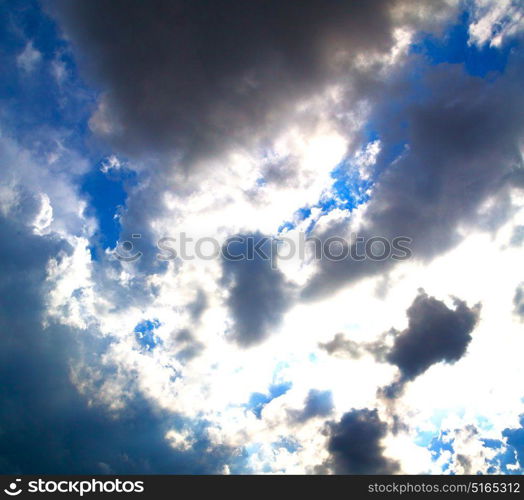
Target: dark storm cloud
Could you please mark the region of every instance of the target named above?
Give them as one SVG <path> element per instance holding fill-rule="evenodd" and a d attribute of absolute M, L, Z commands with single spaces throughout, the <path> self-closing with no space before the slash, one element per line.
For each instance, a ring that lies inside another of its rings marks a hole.
<path fill-rule="evenodd" d="M 331 434 L 328 446 L 331 457 L 326 464 L 337 474 L 392 474 L 399 471 L 399 466 L 397 462 L 384 456 L 384 449 L 380 441 L 387 436 L 387 424 L 381 421 L 376 410 L 362 409 L 354 409 L 344 414 L 339 423 L 331 424 Z"/>
<path fill-rule="evenodd" d="M 278 326 L 285 312 L 291 303 L 293 290 L 286 282 L 283 274 L 273 266 L 274 262 L 271 256 L 272 241 L 259 233 L 233 236 L 226 244 L 223 251 L 223 282 L 229 289 L 229 296 L 227 302 L 234 320 L 233 337 L 238 344 L 246 347 L 259 343 L 271 333 L 271 329 Z M 254 251 L 258 247 L 262 252 Z"/>
<path fill-rule="evenodd" d="M 407 311 L 408 327 L 400 332 L 392 329 L 373 342 L 359 342 L 348 339 L 341 333 L 336 334 L 332 340 L 326 343 L 320 343 L 319 347 L 331 355 L 353 359 L 359 359 L 365 352 L 371 355 L 379 362 L 388 362 L 397 366 L 400 372 L 398 380 L 379 391 L 381 395 L 391 398 L 400 395 L 406 382 L 414 379 L 425 371 L 432 365 L 439 362 L 453 363 L 463 356 L 472 338 L 471 334 L 478 321 L 480 310 L 480 303 L 470 308 L 464 301 L 454 298 L 454 308 L 448 308 L 445 303 L 427 295 L 422 289 L 419 293 Z M 393 339 L 392 345 L 388 340 Z"/>
<path fill-rule="evenodd" d="M 479 228 L 492 231 L 511 215 L 509 189 L 522 187 L 523 168 L 519 145 L 524 135 L 524 98 L 521 89 L 524 82 L 524 64 L 518 53 L 513 52 L 503 76 L 484 79 L 467 75 L 462 66 L 442 64 L 426 70 L 413 55 L 412 63 L 403 69 L 383 91 L 383 98 L 377 97 L 371 119 L 382 141 L 382 150 L 377 160 L 376 170 L 378 177 L 371 199 L 367 206 L 359 236 L 368 239 L 376 235 L 391 240 L 403 235 L 412 239 L 410 246 L 414 259 L 428 260 L 457 244 L 462 238 L 461 229 Z M 324 259 L 317 274 L 310 281 L 304 291 L 304 298 L 322 297 L 347 284 L 368 276 L 386 272 L 396 262 L 391 259 L 382 261 L 349 259 L 337 262 Z M 403 143 L 409 143 L 404 153 L 391 165 L 392 152 Z M 333 228 L 320 237 L 345 234 L 343 226 Z"/>
<path fill-rule="evenodd" d="M 445 303 L 421 291 L 407 311 L 408 321 L 408 327 L 403 331 L 398 333 L 391 349 L 386 356 L 386 360 L 400 368 L 400 379 L 382 390 L 386 397 L 394 397 L 400 394 L 405 383 L 415 378 L 426 371 L 431 365 L 441 362 L 453 363 L 460 359 L 465 353 L 472 338 L 471 334 L 477 323 L 480 311 L 480 305 L 469 308 L 464 301 L 454 299 L 455 309 L 448 308 Z"/>
<path fill-rule="evenodd" d="M 108 135 L 123 149 L 130 153 L 174 152 L 191 157 L 222 149 L 233 144 L 244 143 L 256 132 L 265 135 L 264 127 L 277 128 L 286 112 L 297 99 L 316 91 L 355 55 L 362 51 L 379 52 L 388 50 L 392 42 L 389 8 L 396 2 L 385 0 L 370 2 L 344 2 L 333 0 L 310 0 L 303 2 L 283 2 L 276 0 L 227 1 L 223 0 L 207 1 L 154 0 L 147 2 L 128 0 L 107 2 L 96 0 L 74 0 L 48 4 L 78 49 L 77 54 L 90 75 L 106 90 L 106 115 L 116 127 Z M 344 64 L 334 64 L 336 56 Z"/>
<path fill-rule="evenodd" d="M 166 430 L 180 423 L 176 416 L 159 413 L 138 396 L 131 399 L 127 408 L 116 416 L 97 406 L 89 406 L 70 381 L 70 366 L 77 366 L 87 353 L 93 353 L 89 363 L 94 369 L 105 346 L 87 331 L 80 332 L 51 323 L 46 329 L 42 327 L 46 290 L 46 266 L 49 259 L 62 251 L 70 254 L 71 248 L 58 238 L 35 236 L 25 224 L 38 212 L 38 204 L 27 195 L 24 202 L 11 212 L 11 220 L 0 219 L 2 272 L 0 276 L 0 379 L 0 472 L 4 474 L 115 473 L 172 473 L 219 472 L 230 455 L 226 448 L 215 448 L 214 452 L 208 453 L 210 442 L 200 432 L 197 446 L 187 453 L 180 453 L 171 448 L 164 438 Z"/>
<path fill-rule="evenodd" d="M 308 394 L 304 404 L 304 408 L 301 410 L 288 410 L 288 414 L 291 420 L 292 421 L 301 423 L 315 417 L 326 417 L 331 414 L 333 407 L 333 398 L 330 390 L 323 391 L 315 389 L 311 389 Z"/>

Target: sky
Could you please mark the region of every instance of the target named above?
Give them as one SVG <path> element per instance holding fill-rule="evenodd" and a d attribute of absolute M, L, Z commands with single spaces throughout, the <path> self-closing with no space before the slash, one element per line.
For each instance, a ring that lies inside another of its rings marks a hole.
<path fill-rule="evenodd" d="M 522 474 L 524 470 L 524 276 L 522 265 L 524 238 L 524 8 L 519 0 L 236 1 L 0 0 L 0 229 L 0 338 L 0 472 L 51 474 Z"/>

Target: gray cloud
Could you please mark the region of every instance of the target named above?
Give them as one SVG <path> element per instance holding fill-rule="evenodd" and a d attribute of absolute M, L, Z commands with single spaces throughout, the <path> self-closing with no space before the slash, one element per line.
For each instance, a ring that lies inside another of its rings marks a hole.
<path fill-rule="evenodd" d="M 3 267 L 0 276 L 0 376 L 2 380 L 0 387 L 0 472 L 4 474 L 123 473 L 219 473 L 224 463 L 231 461 L 231 450 L 224 447 L 214 447 L 206 437 L 205 430 L 196 429 L 197 444 L 190 452 L 182 453 L 170 447 L 164 437 L 166 430 L 183 425 L 193 425 L 173 415 L 157 410 L 136 393 L 125 409 L 115 415 L 98 406 L 90 406 L 70 381 L 70 368 L 84 361 L 95 367 L 108 344 L 87 330 L 81 332 L 52 323 L 46 328 L 42 327 L 47 288 L 46 265 L 50 257 L 57 257 L 60 252 L 71 253 L 69 245 L 53 235 L 42 237 L 34 235 L 25 224 L 40 208 L 26 196 L 26 201 L 11 212 L 11 220 L 0 218 L 1 235 L 0 258 Z M 112 374 L 106 370 L 104 378 Z"/>
<path fill-rule="evenodd" d="M 203 290 L 199 289 L 197 292 L 195 299 L 190 305 L 189 308 L 190 313 L 193 320 L 198 322 L 201 318 L 208 306 L 208 298 Z"/>
<path fill-rule="evenodd" d="M 269 257 L 271 253 L 271 240 L 267 239 L 260 233 L 245 235 L 238 235 L 227 241 L 225 255 L 239 260 L 223 259 L 223 281 L 229 290 L 229 296 L 227 302 L 234 319 L 233 338 L 239 344 L 246 347 L 259 343 L 269 335 L 272 328 L 277 327 L 292 300 L 293 290 L 286 282 L 283 274 L 277 269 L 273 268 L 273 262 L 271 258 L 266 259 L 252 250 L 259 244 L 262 252 Z"/>
<path fill-rule="evenodd" d="M 377 235 L 391 240 L 399 235 L 412 238 L 411 248 L 415 259 L 428 260 L 457 244 L 463 238 L 458 227 L 494 230 L 513 213 L 508 194 L 509 189 L 521 188 L 524 172 L 519 145 L 524 135 L 524 99 L 521 91 L 523 60 L 517 53 L 512 53 L 504 74 L 495 79 L 483 79 L 467 75 L 462 66 L 442 64 L 423 71 L 420 79 L 414 80 L 411 75 L 421 69 L 421 62 L 416 57 L 394 77 L 375 102 L 371 120 L 380 136 L 383 146 L 376 165 L 377 182 L 371 199 L 367 205 L 359 235 L 367 239 Z M 303 297 L 309 299 L 328 295 L 339 288 L 368 276 L 386 272 L 396 262 L 390 259 L 382 261 L 348 259 L 337 262 L 323 260 L 318 272 L 304 289 Z M 334 234 L 345 236 L 348 224 L 342 224 L 318 236 L 325 238 Z M 409 142 L 409 148 L 391 164 L 392 153 L 404 142 Z M 496 200 L 487 208 L 480 210 L 486 200 Z"/>
<path fill-rule="evenodd" d="M 516 289 L 513 301 L 514 305 L 514 312 L 522 318 L 524 319 L 524 284 L 520 284 Z"/>
<path fill-rule="evenodd" d="M 299 99 L 316 92 L 346 68 L 356 54 L 386 52 L 392 44 L 392 21 L 389 10 L 397 1 L 377 0 L 372 3 L 310 0 L 302 3 L 271 1 L 170 1 L 156 0 L 152 2 L 76 0 L 49 4 L 77 48 L 79 59 L 89 75 L 106 91 L 105 106 L 92 120 L 92 124 L 125 152 L 142 155 L 149 152 L 155 156 L 167 152 L 189 159 L 220 151 L 229 146 L 249 143 L 252 137 L 272 134 L 283 125 L 283 119 Z"/>
<path fill-rule="evenodd" d="M 380 441 L 387 435 L 387 424 L 380 420 L 377 410 L 361 409 L 354 409 L 344 414 L 339 423 L 331 424 L 331 434 L 328 446 L 331 457 L 326 465 L 337 474 L 392 474 L 399 471 L 399 466 L 397 462 L 384 456 L 384 449 Z"/>
<path fill-rule="evenodd" d="M 439 362 L 453 363 L 463 356 L 472 338 L 471 334 L 475 327 L 479 318 L 480 308 L 479 304 L 470 308 L 466 303 L 458 299 L 454 300 L 455 309 L 448 308 L 445 303 L 429 296 L 422 289 L 407 311 L 409 321 L 408 326 L 404 331 L 398 333 L 391 349 L 385 359 L 399 368 L 400 374 L 399 380 L 382 390 L 387 397 L 395 397 L 402 391 L 404 384 L 422 374 L 432 365 Z"/>
<path fill-rule="evenodd" d="M 472 466 L 471 461 L 466 455 L 461 454 L 457 454 L 456 457 L 457 463 L 461 466 L 463 470 L 463 474 L 471 474 L 471 470 Z"/>
<path fill-rule="evenodd" d="M 350 339 L 346 339 L 343 333 L 337 333 L 332 340 L 326 343 L 319 343 L 319 347 L 324 350 L 330 355 L 337 354 L 349 357 L 349 358 L 356 359 L 360 358 L 362 353 L 361 344 L 357 342 Z"/>
<path fill-rule="evenodd" d="M 183 329 L 174 334 L 173 347 L 172 347 L 176 352 L 176 356 L 181 362 L 186 363 L 198 356 L 204 351 L 205 345 L 197 340 L 191 332 L 187 329 Z"/>
<path fill-rule="evenodd" d="M 316 417 L 326 417 L 331 414 L 333 407 L 333 400 L 331 391 L 327 390 L 323 391 L 315 389 L 311 389 L 308 394 L 304 403 L 304 408 L 301 410 L 288 410 L 288 413 L 292 421 L 301 423 Z"/>
<path fill-rule="evenodd" d="M 399 396 L 402 392 L 405 384 L 423 373 L 432 365 L 439 362 L 453 363 L 463 356 L 472 338 L 471 334 L 478 322 L 480 311 L 480 303 L 470 308 L 464 301 L 454 298 L 454 309 L 448 308 L 445 303 L 427 295 L 422 289 L 407 311 L 408 327 L 400 332 L 392 329 L 373 342 L 357 342 L 347 338 L 341 333 L 336 334 L 332 340 L 326 343 L 320 343 L 319 347 L 331 355 L 352 359 L 358 359 L 366 353 L 370 354 L 379 362 L 388 362 L 397 366 L 400 372 L 398 379 L 387 387 L 380 389 L 379 394 L 391 398 Z M 393 340 L 392 345 L 388 341 L 388 337 Z"/>
<path fill-rule="evenodd" d="M 510 244 L 513 246 L 521 246 L 524 241 L 524 225 L 520 225 L 515 227 L 511 237 Z"/>
<path fill-rule="evenodd" d="M 332 340 L 326 343 L 319 343 L 319 347 L 324 350 L 329 354 L 341 357 L 346 357 L 352 359 L 359 359 L 364 353 L 368 353 L 380 361 L 384 361 L 388 348 L 384 342 L 384 338 L 381 338 L 373 342 L 359 342 L 345 338 L 344 333 L 337 333 Z"/>

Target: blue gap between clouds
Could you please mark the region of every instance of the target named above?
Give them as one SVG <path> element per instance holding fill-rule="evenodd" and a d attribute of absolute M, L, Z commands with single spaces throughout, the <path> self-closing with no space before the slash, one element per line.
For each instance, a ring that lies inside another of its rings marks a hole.
<path fill-rule="evenodd" d="M 284 361 L 280 361 L 276 365 L 273 371 L 272 379 L 273 379 L 267 394 L 256 392 L 252 393 L 249 402 L 243 406 L 253 412 L 258 419 L 261 419 L 263 408 L 271 401 L 287 393 L 292 387 L 292 383 L 289 381 L 282 380 L 281 374 L 282 370 L 289 367 L 288 363 Z"/>
<path fill-rule="evenodd" d="M 491 72 L 502 73 L 505 69 L 510 51 L 515 46 L 515 42 L 506 44 L 499 48 L 491 47 L 487 44 L 480 48 L 475 45 L 468 45 L 468 28 L 470 17 L 468 12 L 463 12 L 459 18 L 459 22 L 447 29 L 442 37 L 437 37 L 431 34 L 426 34 L 422 39 L 411 46 L 411 53 L 424 55 L 432 66 L 443 63 L 456 64 L 463 64 L 468 74 L 484 78 Z"/>
<path fill-rule="evenodd" d="M 154 319 L 150 320 L 144 320 L 137 324 L 134 330 L 136 340 L 141 347 L 146 351 L 151 351 L 157 346 L 162 344 L 162 340 L 155 334 L 155 330 L 159 327 L 161 323 L 158 319 Z"/>
<path fill-rule="evenodd" d="M 38 148 L 38 154 L 44 154 L 57 144 L 40 144 L 45 135 L 38 134 L 43 129 L 54 129 L 68 132 L 62 135 L 63 146 L 78 150 L 84 150 L 84 138 L 88 133 L 88 120 L 96 103 L 96 93 L 86 87 L 79 77 L 76 66 L 67 43 L 61 37 L 60 30 L 52 19 L 43 13 L 37 1 L 13 1 L 0 3 L 0 43 L 4 49 L 0 53 L 0 63 L 4 72 L 0 81 L 0 100 L 4 112 L 3 129 L 24 145 Z M 17 59 L 30 41 L 42 57 L 34 66 L 31 72 L 27 73 L 18 66 Z M 60 86 L 52 72 L 54 61 L 59 61 L 66 68 L 66 75 Z"/>
<path fill-rule="evenodd" d="M 301 449 L 302 447 L 298 441 L 292 437 L 281 437 L 279 440 L 272 443 L 272 447 L 275 449 L 282 448 L 286 449 L 290 453 L 294 453 Z"/>
<path fill-rule="evenodd" d="M 118 240 L 121 227 L 118 215 L 120 210 L 124 208 L 127 198 L 126 188 L 128 188 L 136 183 L 136 174 L 128 169 L 122 168 L 115 170 L 109 170 L 106 174 L 100 170 L 100 163 L 96 168 L 87 173 L 82 179 L 81 186 L 81 192 L 85 194 L 89 199 L 90 203 L 87 209 L 87 215 L 93 216 L 97 219 L 99 227 L 95 236 L 96 244 L 100 245 L 103 249 L 110 248 L 114 248 Z M 96 252 L 94 248 L 91 249 L 94 258 L 96 258 Z"/>
<path fill-rule="evenodd" d="M 77 68 L 67 42 L 62 39 L 60 31 L 55 22 L 43 13 L 38 1 L 15 1 L 0 4 L 0 42 L 4 48 L 0 53 L 0 63 L 4 70 L 0 85 L 0 102 L 7 118 L 3 123 L 3 131 L 12 136 L 39 157 L 45 157 L 58 148 L 53 134 L 49 135 L 47 129 L 59 131 L 61 146 L 79 153 L 90 160 L 95 166 L 92 170 L 78 179 L 80 193 L 86 195 L 90 204 L 87 209 L 87 214 L 96 218 L 100 224 L 95 244 L 90 248 L 92 257 L 96 260 L 98 247 L 106 248 L 114 246 L 118 238 L 120 227 L 115 215 L 126 200 L 125 187 L 133 181 L 133 174 L 126 170 L 117 174 L 103 174 L 84 141 L 90 136 L 88 121 L 96 104 L 97 93 L 86 86 L 79 77 Z M 29 42 L 42 55 L 29 74 L 25 72 L 17 65 L 17 58 Z M 66 72 L 64 78 L 59 84 L 53 74 L 53 65 L 56 61 L 64 65 Z M 45 129 L 41 134 L 42 124 L 46 124 Z"/>
<path fill-rule="evenodd" d="M 292 386 L 292 382 L 283 382 L 276 384 L 272 384 L 269 388 L 268 394 L 258 393 L 259 392 L 252 393 L 249 402 L 244 406 L 248 409 L 253 412 L 258 419 L 261 419 L 262 415 L 262 411 L 265 406 L 274 399 L 275 399 L 285 394 Z"/>
<path fill-rule="evenodd" d="M 494 458 L 494 462 L 499 464 L 503 473 L 508 474 L 522 474 L 524 471 L 523 467 L 524 463 L 524 413 L 520 417 L 520 427 L 516 428 L 506 428 L 502 433 L 503 437 L 506 438 L 507 444 L 506 450 Z M 520 468 L 514 469 L 508 469 L 508 465 L 514 464 L 518 461 L 521 466 Z"/>
<path fill-rule="evenodd" d="M 344 210 L 351 211 L 360 205 L 367 202 L 370 198 L 368 191 L 374 184 L 383 169 L 378 168 L 369 179 L 361 179 L 356 168 L 351 168 L 351 158 L 346 158 L 332 170 L 331 175 L 333 182 L 331 190 L 331 196 L 322 198 L 314 207 L 303 207 L 295 212 L 293 222 L 287 221 L 279 226 L 278 233 L 294 229 L 298 223 L 308 218 L 311 214 L 312 208 L 320 208 L 322 214 L 326 214 L 337 208 Z M 380 165 L 388 166 L 402 154 L 406 146 L 404 140 L 384 148 L 379 155 Z M 366 141 L 361 147 L 365 147 L 380 138 L 378 131 L 374 130 L 370 122 L 364 130 Z M 316 226 L 313 220 L 306 230 L 308 234 Z"/>
<path fill-rule="evenodd" d="M 284 361 L 280 361 L 276 365 L 273 371 L 272 378 L 272 382 L 269 387 L 268 394 L 256 392 L 252 394 L 248 403 L 243 406 L 253 412 L 259 420 L 260 419 L 263 408 L 272 400 L 285 394 L 292 386 L 291 382 L 283 380 L 281 376 L 281 371 L 289 367 L 288 363 Z"/>
<path fill-rule="evenodd" d="M 297 210 L 294 215 L 293 221 L 286 221 L 278 227 L 278 233 L 294 229 L 298 223 L 310 217 L 312 208 L 320 208 L 323 215 L 337 208 L 351 210 L 360 204 L 365 202 L 369 197 L 364 193 L 372 184 L 372 182 L 359 179 L 358 176 L 350 171 L 348 160 L 344 159 L 330 174 L 333 179 L 332 190 L 332 196 L 322 198 L 316 205 L 303 207 Z M 306 230 L 307 234 L 316 226 L 313 220 Z"/>
<path fill-rule="evenodd" d="M 449 440 L 451 441 L 444 441 L 444 438 L 448 436 L 449 432 L 447 431 L 442 431 L 438 437 L 433 438 L 429 447 L 428 448 L 431 452 L 433 461 L 437 461 L 444 451 L 448 451 L 454 453 L 453 445 L 454 439 Z M 442 472 L 445 472 L 449 467 L 450 463 L 448 462 L 444 464 L 442 468 Z"/>
<path fill-rule="evenodd" d="M 468 28 L 470 16 L 465 10 L 459 17 L 459 22 L 445 31 L 441 38 L 431 34 L 424 34 L 419 41 L 411 45 L 411 53 L 425 56 L 427 62 L 432 66 L 444 63 L 453 64 L 462 64 L 466 72 L 471 75 L 484 78 L 495 74 L 504 72 L 510 51 L 516 46 L 516 42 L 508 43 L 500 48 L 491 47 L 487 44 L 481 48 L 468 44 Z M 362 180 L 349 169 L 349 159 L 345 159 L 331 173 L 334 180 L 332 189 L 333 195 L 318 202 L 315 206 L 321 208 L 322 213 L 327 213 L 337 208 L 351 211 L 359 205 L 368 201 L 369 197 L 366 192 L 373 184 L 376 179 Z M 376 171 L 376 177 L 397 158 L 402 154 L 406 146 L 406 142 L 401 140 L 393 144 L 382 144 L 383 150 L 380 155 L 380 164 L 384 166 Z M 303 207 L 294 214 L 294 222 L 287 221 L 278 228 L 278 233 L 295 228 L 297 223 L 306 219 L 311 213 L 310 207 Z M 363 132 L 368 143 L 380 139 L 380 134 L 371 121 L 365 127 Z M 412 76 L 415 85 L 420 76 L 415 70 Z M 423 97 L 423 88 L 413 95 Z M 308 228 L 308 232 L 314 227 L 314 223 Z M 405 127 L 407 132 L 408 123 Z"/>

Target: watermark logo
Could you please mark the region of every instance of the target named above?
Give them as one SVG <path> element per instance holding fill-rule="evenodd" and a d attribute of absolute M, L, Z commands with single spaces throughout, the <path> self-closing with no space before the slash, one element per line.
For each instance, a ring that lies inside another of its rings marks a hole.
<path fill-rule="evenodd" d="M 40 479 L 27 481 L 27 493 L 58 494 L 67 494 L 69 497 L 74 496 L 78 496 L 82 497 L 87 494 L 104 493 L 143 493 L 145 489 L 144 486 L 144 481 L 136 481 L 128 479 L 123 480 L 119 479 L 87 479 L 78 480 L 72 479 L 64 480 Z M 7 489 L 3 489 L 5 493 L 10 496 L 16 496 L 23 492 L 18 483 L 22 480 L 18 479 L 10 483 Z"/>
<path fill-rule="evenodd" d="M 16 479 L 16 480 L 10 483 L 8 487 L 9 488 L 4 489 L 4 491 L 7 495 L 11 496 L 15 496 L 19 495 L 22 491 L 19 484 L 17 484 L 21 482 L 21 479 Z"/>
<path fill-rule="evenodd" d="M 220 259 L 227 261 L 256 260 L 264 260 L 271 261 L 272 266 L 276 266 L 277 261 L 287 261 L 298 259 L 302 261 L 319 260 L 335 261 L 384 261 L 390 259 L 398 261 L 409 259 L 412 254 L 411 247 L 412 239 L 405 236 L 399 236 L 391 239 L 376 235 L 365 237 L 353 233 L 347 238 L 332 236 L 322 239 L 299 231 L 292 236 L 269 237 L 258 234 L 236 235 L 221 241 L 212 237 L 190 237 L 186 232 L 181 232 L 175 237 L 168 236 L 160 238 L 156 243 L 156 250 L 155 258 L 160 261 L 172 261 L 176 259 L 183 261 L 201 260 L 205 261 Z M 142 239 L 141 233 L 133 233 L 130 239 L 118 243 L 113 254 L 116 259 L 125 262 L 135 262 L 145 254 L 137 248 Z"/>
<path fill-rule="evenodd" d="M 135 249 L 135 246 L 132 241 L 126 240 L 119 243 L 116 248 L 114 253 L 118 260 L 126 262 L 132 262 L 137 260 L 142 257 L 143 253 Z M 141 239 L 141 234 L 137 233 L 131 235 L 131 239 L 135 240 L 137 239 Z"/>

